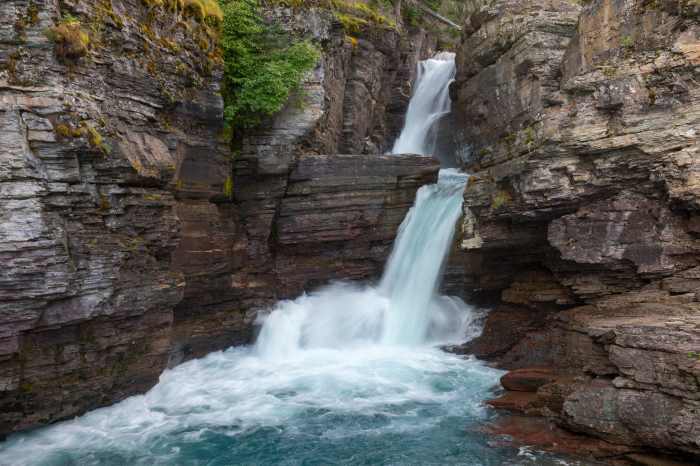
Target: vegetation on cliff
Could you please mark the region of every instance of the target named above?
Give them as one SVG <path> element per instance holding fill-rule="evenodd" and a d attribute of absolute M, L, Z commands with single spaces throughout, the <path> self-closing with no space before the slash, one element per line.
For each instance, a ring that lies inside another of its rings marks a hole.
<path fill-rule="evenodd" d="M 319 57 L 319 50 L 308 41 L 293 41 L 282 31 L 265 23 L 261 15 L 259 0 L 221 0 L 224 17 L 221 30 L 221 45 L 223 52 L 225 72 L 223 92 L 226 104 L 225 115 L 228 124 L 235 129 L 244 129 L 256 126 L 266 117 L 280 111 L 287 101 L 291 92 L 297 89 L 304 75 L 313 68 Z"/>

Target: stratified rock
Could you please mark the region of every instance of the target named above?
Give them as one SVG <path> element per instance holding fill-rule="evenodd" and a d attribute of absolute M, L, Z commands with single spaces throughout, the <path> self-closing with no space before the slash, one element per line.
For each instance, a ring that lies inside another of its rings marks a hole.
<path fill-rule="evenodd" d="M 290 8 L 271 5 L 265 8 L 265 17 L 297 38 L 314 40 L 322 46 L 321 60 L 283 110 L 243 137 L 234 161 L 231 199 L 220 199 L 215 205 L 200 201 L 191 212 L 182 211 L 184 240 L 174 257 L 177 265 L 185 269 L 187 285 L 183 301 L 175 308 L 172 364 L 235 344 L 252 342 L 257 310 L 268 309 L 278 300 L 292 298 L 336 279 L 361 280 L 378 279 L 398 228 L 421 185 L 436 181 L 438 163 L 428 158 L 379 156 L 400 132 L 418 60 L 432 54 L 436 38 L 420 29 L 402 35 L 393 30 L 369 27 L 351 39 L 329 11 L 314 7 Z M 327 155 L 343 151 L 367 156 Z"/>
<path fill-rule="evenodd" d="M 535 408 L 539 400 L 539 399 L 535 393 L 519 391 L 508 391 L 497 398 L 485 401 L 487 404 L 495 408 L 508 410 L 516 412 L 525 413 Z"/>
<path fill-rule="evenodd" d="M 370 280 L 379 278 L 399 226 L 414 201 L 418 187 L 436 182 L 440 164 L 431 158 L 415 156 L 341 155 L 297 155 L 292 160 L 290 172 L 282 177 L 237 177 L 235 181 L 236 215 L 240 220 L 236 225 L 235 236 L 228 239 L 219 232 L 221 243 L 193 223 L 185 223 L 185 241 L 175 254 L 177 263 L 187 264 L 187 286 L 184 299 L 175 309 L 173 360 L 197 356 L 235 344 L 248 343 L 252 336 L 255 311 L 268 308 L 277 300 L 293 298 L 333 280 Z M 199 215 L 211 219 L 217 218 L 205 211 Z M 190 229 L 197 240 L 187 240 Z M 194 259 L 202 256 L 201 264 Z"/>
<path fill-rule="evenodd" d="M 625 462 L 620 463 L 610 462 L 610 458 L 618 458 L 636 449 L 618 445 L 584 435 L 573 433 L 558 426 L 547 419 L 515 414 L 506 414 L 497 418 L 494 423 L 484 428 L 487 433 L 497 436 L 499 445 L 514 447 L 520 447 L 525 446 L 539 450 L 568 455 L 575 455 L 579 461 L 586 461 L 585 465 L 620 464 L 629 464 Z M 651 462 L 650 465 L 657 466 L 688 466 L 690 463 L 675 463 Z M 649 461 L 659 461 L 658 457 L 635 454 L 635 458 L 646 456 Z"/>
<path fill-rule="evenodd" d="M 146 390 L 156 383 L 169 358 L 173 307 L 182 299 L 185 283 L 183 274 L 172 266 L 171 255 L 179 242 L 178 204 L 188 202 L 188 167 L 195 164 L 207 169 L 206 187 L 197 194 L 205 202 L 212 193 L 220 194 L 228 168 L 226 147 L 217 142 L 224 107 L 217 89 L 221 71 L 214 65 L 210 76 L 196 70 L 209 61 L 194 37 L 183 28 L 173 28 L 173 18 L 150 18 L 142 1 L 116 0 L 99 5 L 86 1 L 60 2 L 8 1 L 0 3 L 0 242 L 0 418 L 0 435 L 72 416 Z M 91 38 L 87 54 L 64 61 L 45 32 L 68 14 L 78 17 Z M 146 23 L 152 36 L 141 30 Z"/>
<path fill-rule="evenodd" d="M 469 11 L 452 95 L 464 146 L 463 165 L 475 173 L 466 190 L 460 261 L 478 266 L 465 270 L 468 293 L 500 293 L 502 302 L 518 306 L 525 332 L 513 332 L 518 323 L 501 311 L 487 321 L 482 338 L 470 343 L 469 349 L 493 348 L 483 353 L 508 368 L 547 366 L 572 377 L 539 387 L 538 393 L 544 405 L 536 409 L 568 428 L 621 443 L 700 455 L 697 358 L 700 344 L 700 283 L 697 271 L 700 261 L 700 235 L 696 224 L 700 207 L 700 147 L 698 131 L 700 124 L 700 7 L 692 2 L 598 1 L 474 1 L 467 2 Z M 499 349 L 493 344 L 500 333 L 506 335 Z"/>

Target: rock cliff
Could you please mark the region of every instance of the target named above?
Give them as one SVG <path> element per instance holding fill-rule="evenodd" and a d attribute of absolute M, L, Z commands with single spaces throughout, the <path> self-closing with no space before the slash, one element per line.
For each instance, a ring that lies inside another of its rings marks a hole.
<path fill-rule="evenodd" d="M 369 278 L 378 274 L 399 224 L 420 185 L 434 181 L 439 167 L 430 159 L 411 157 L 397 159 L 372 155 L 334 156 L 340 149 L 360 153 L 374 152 L 399 125 L 389 108 L 399 108 L 410 83 L 410 70 L 420 51 L 399 34 L 362 38 L 351 44 L 333 20 L 322 28 L 327 51 L 303 95 L 317 104 L 287 109 L 299 124 L 248 138 L 242 146 L 269 149 L 244 149 L 234 164 L 223 130 L 223 104 L 219 91 L 221 73 L 213 29 L 193 16 L 168 14 L 160 3 L 137 0 L 11 0 L 0 3 L 0 145 L 3 161 L 0 171 L 0 256 L 5 264 L 0 272 L 0 435 L 63 419 L 150 389 L 165 366 L 251 339 L 255 312 L 282 297 L 290 297 L 333 278 Z M 381 89 L 371 89 L 374 105 L 367 105 L 365 71 L 380 80 Z M 313 132 L 326 143 L 304 149 Z"/>
<path fill-rule="evenodd" d="M 521 409 L 549 416 L 568 428 L 623 444 L 700 455 L 700 350 L 700 143 L 700 5 L 689 1 L 495 1 L 467 1 L 469 11 L 458 61 L 458 77 L 452 89 L 466 168 L 476 174 L 465 191 L 465 212 L 459 257 L 468 290 L 476 295 L 497 295 L 499 304 L 488 320 L 484 335 L 465 350 L 496 360 L 507 369 L 547 366 L 563 377 L 538 388 L 536 400 Z"/>

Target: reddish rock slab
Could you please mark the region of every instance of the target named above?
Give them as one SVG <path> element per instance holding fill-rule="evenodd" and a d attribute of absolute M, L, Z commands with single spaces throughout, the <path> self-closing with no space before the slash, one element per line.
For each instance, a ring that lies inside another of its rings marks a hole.
<path fill-rule="evenodd" d="M 551 368 L 528 368 L 524 369 L 520 369 L 509 372 L 500 379 L 501 384 L 506 390 L 522 392 L 535 392 L 541 387 L 556 380 L 556 377 Z"/>
<path fill-rule="evenodd" d="M 635 453 L 624 456 L 632 465 L 646 466 L 690 466 L 697 465 L 697 462 L 684 461 L 655 455 L 639 453 Z"/>
<path fill-rule="evenodd" d="M 500 418 L 494 423 L 484 429 L 486 433 L 501 436 L 499 442 L 508 446 L 530 446 L 540 450 L 559 454 L 570 455 L 588 459 L 595 462 L 585 464 L 630 464 L 626 462 L 620 463 L 612 459 L 633 452 L 629 447 L 613 444 L 600 440 L 570 432 L 543 418 L 518 415 L 508 415 Z"/>
<path fill-rule="evenodd" d="M 491 406 L 498 409 L 504 409 L 523 413 L 534 406 L 539 400 L 539 398 L 536 393 L 510 391 L 495 399 L 488 400 L 486 403 Z"/>

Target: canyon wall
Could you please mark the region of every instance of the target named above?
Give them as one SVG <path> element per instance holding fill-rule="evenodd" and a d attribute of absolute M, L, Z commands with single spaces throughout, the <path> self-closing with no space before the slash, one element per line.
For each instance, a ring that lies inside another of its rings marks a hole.
<path fill-rule="evenodd" d="M 417 49 L 405 36 L 371 31 L 350 41 L 331 17 L 320 28 L 323 58 L 299 98 L 310 100 L 308 105 L 289 105 L 268 132 L 251 135 L 233 156 L 223 130 L 220 65 L 213 30 L 193 18 L 178 18 L 140 0 L 13 0 L 0 3 L 0 232 L 0 252 L 4 265 L 0 273 L 0 435 L 68 418 L 149 389 L 166 366 L 252 339 L 254 312 L 334 278 L 370 278 L 379 274 L 397 229 L 419 186 L 436 180 L 438 165 L 429 159 L 412 157 L 396 159 L 374 155 L 332 156 L 343 149 L 358 154 L 376 152 L 400 126 L 397 117 L 406 101 L 415 59 L 430 47 L 428 37 Z M 289 24 L 302 30 L 305 15 L 282 9 L 270 14 L 297 15 Z"/>
<path fill-rule="evenodd" d="M 484 335 L 464 349 L 511 369 L 543 367 L 556 376 L 543 381 L 516 409 L 548 416 L 567 428 L 600 437 L 614 443 L 700 455 L 700 161 L 700 4 L 690 1 L 594 0 L 590 2 L 563 1 L 471 1 L 458 62 L 458 77 L 451 90 L 462 143 L 463 165 L 475 174 L 465 192 L 465 210 L 459 258 L 468 291 L 477 296 L 496 295 L 499 303 L 488 319 Z"/>

